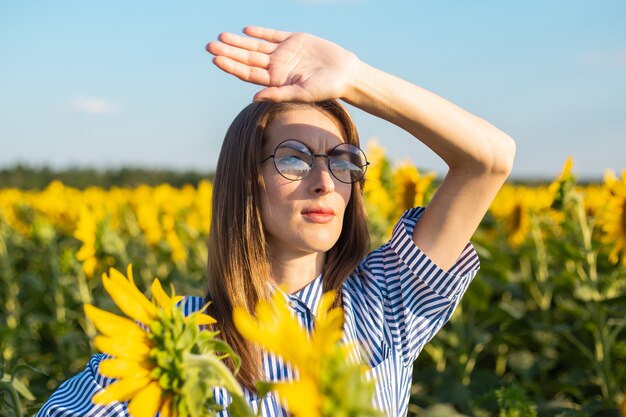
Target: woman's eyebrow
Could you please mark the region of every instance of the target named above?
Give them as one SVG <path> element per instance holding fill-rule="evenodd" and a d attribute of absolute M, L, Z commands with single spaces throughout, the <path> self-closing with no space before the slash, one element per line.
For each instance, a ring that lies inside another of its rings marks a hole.
<path fill-rule="evenodd" d="M 300 152 L 305 152 L 307 151 L 312 154 L 313 152 L 309 147 L 308 145 L 296 139 L 287 139 L 293 142 L 289 143 L 283 143 L 278 146 L 282 148 L 287 148 Z"/>
<path fill-rule="evenodd" d="M 340 156 L 347 155 L 351 155 L 356 154 L 347 149 L 337 149 L 336 147 L 327 152 L 330 154 L 331 152 L 333 156 L 337 155 Z"/>

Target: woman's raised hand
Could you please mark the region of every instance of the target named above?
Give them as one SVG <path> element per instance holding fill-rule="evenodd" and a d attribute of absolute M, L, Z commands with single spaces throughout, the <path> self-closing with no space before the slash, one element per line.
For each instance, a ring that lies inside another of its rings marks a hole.
<path fill-rule="evenodd" d="M 329 41 L 305 33 L 291 33 L 253 26 L 247 26 L 243 31 L 248 37 L 227 33 L 220 34 L 217 41 L 210 42 L 205 48 L 214 56 L 213 61 L 220 69 L 245 81 L 266 87 L 253 96 L 255 100 L 312 102 L 330 99 L 347 98 L 360 66 L 360 62 L 354 54 Z"/>

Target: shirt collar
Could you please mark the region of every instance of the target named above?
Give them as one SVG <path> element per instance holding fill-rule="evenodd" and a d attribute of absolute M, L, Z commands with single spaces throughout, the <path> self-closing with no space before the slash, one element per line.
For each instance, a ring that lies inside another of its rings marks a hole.
<path fill-rule="evenodd" d="M 277 286 L 271 283 L 272 288 L 282 294 L 286 302 L 289 302 L 290 300 L 297 299 L 300 303 L 305 305 L 314 316 L 315 314 L 322 295 L 322 274 L 320 274 L 303 288 L 295 293 L 291 294 L 288 294 Z"/>
<path fill-rule="evenodd" d="M 307 307 L 314 315 L 316 314 L 318 305 L 322 295 L 322 274 L 320 274 L 312 281 L 303 288 L 297 292 L 292 295 L 297 297 L 300 301 L 304 303 Z"/>

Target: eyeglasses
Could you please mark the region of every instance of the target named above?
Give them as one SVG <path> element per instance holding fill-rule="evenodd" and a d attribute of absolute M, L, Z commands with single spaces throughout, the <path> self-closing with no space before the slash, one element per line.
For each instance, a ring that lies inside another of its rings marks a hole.
<path fill-rule="evenodd" d="M 360 181 L 364 176 L 369 163 L 364 152 L 358 147 L 354 145 L 346 143 L 342 143 L 333 148 L 328 154 L 315 154 L 304 144 L 297 140 L 290 139 L 282 142 L 277 146 L 273 154 L 262 160 L 261 163 L 273 158 L 275 167 L 278 173 L 285 178 L 292 181 L 299 181 L 306 177 L 312 169 L 316 157 L 326 157 L 329 170 L 334 177 L 340 182 L 350 184 Z"/>

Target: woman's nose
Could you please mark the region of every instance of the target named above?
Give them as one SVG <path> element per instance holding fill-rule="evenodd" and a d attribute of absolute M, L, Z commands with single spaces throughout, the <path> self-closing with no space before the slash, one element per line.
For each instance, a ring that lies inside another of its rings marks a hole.
<path fill-rule="evenodd" d="M 323 157 L 317 157 L 311 171 L 308 176 L 311 182 L 310 186 L 312 191 L 317 194 L 327 194 L 335 190 L 335 180 L 329 169 L 327 159 Z"/>

